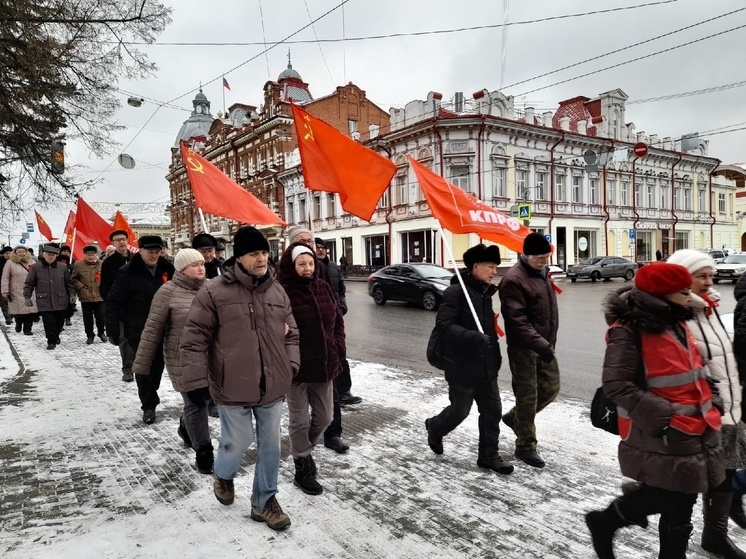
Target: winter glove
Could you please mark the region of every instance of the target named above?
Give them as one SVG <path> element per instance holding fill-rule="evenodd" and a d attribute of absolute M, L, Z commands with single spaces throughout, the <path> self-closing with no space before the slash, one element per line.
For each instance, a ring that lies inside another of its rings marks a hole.
<path fill-rule="evenodd" d="M 208 387 L 203 387 L 187 392 L 187 397 L 197 408 L 202 409 L 207 405 L 207 401 L 211 398 Z"/>
<path fill-rule="evenodd" d="M 481 333 L 477 330 L 468 330 L 464 335 L 465 340 L 471 345 L 476 348 L 485 346 L 489 344 L 490 340 L 489 336 L 485 334 Z"/>
<path fill-rule="evenodd" d="M 70 296 L 69 301 L 70 306 L 74 307 L 77 301 L 77 297 L 75 296 Z"/>
<path fill-rule="evenodd" d="M 33 303 L 31 299 L 32 298 L 25 298 L 24 302 L 25 306 L 29 307 L 33 307 Z"/>
<path fill-rule="evenodd" d="M 541 360 L 547 363 L 551 363 L 554 358 L 554 352 L 551 346 L 547 346 L 545 349 L 538 353 Z"/>

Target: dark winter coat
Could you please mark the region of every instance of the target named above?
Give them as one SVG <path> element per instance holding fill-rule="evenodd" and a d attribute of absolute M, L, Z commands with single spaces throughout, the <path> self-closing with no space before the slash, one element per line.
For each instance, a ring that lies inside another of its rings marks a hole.
<path fill-rule="evenodd" d="M 668 427 L 673 415 L 671 401 L 644 389 L 645 366 L 642 362 L 638 331 L 659 334 L 673 330 L 682 343 L 695 343 L 684 322 L 691 316 L 687 310 L 645 293 L 634 287 L 625 287 L 609 296 L 605 304 L 608 323 L 620 322 L 628 327 L 613 327 L 609 329 L 603 371 L 603 385 L 605 394 L 621 408 L 627 411 L 632 423 L 629 438 L 620 442 L 618 455 L 622 474 L 651 486 L 687 493 L 702 493 L 724 481 L 724 455 L 719 431 L 708 427 L 702 435 L 693 435 Z"/>
<path fill-rule="evenodd" d="M 232 257 L 225 263 L 221 277 L 208 281 L 197 293 L 190 309 L 180 342 L 183 389 L 189 391 L 203 387 L 209 379 L 210 394 L 217 404 L 251 406 L 270 404 L 284 398 L 300 365 L 298 342 L 298 331 L 288 296 L 278 282 L 268 274 L 260 278 L 255 278 L 245 272 Z M 289 325 L 289 333 L 285 335 L 285 324 Z"/>
<path fill-rule="evenodd" d="M 735 306 L 733 323 L 735 335 L 734 336 L 733 346 L 737 361 L 739 376 L 742 384 L 746 384 L 746 274 L 743 274 L 737 282 L 734 291 L 734 295 L 737 301 L 736 308 Z M 742 416 L 746 419 L 746 413 Z M 745 405 L 746 403 L 742 400 Z"/>
<path fill-rule="evenodd" d="M 461 272 L 462 277 L 484 333 L 478 332 L 476 323 L 467 303 L 463 290 L 455 274 L 451 280 L 451 285 L 444 291 L 436 319 L 436 324 L 443 337 L 446 364 L 445 375 L 447 382 L 462 383 L 479 383 L 490 382 L 496 378 L 501 364 L 501 353 L 496 335 L 492 299 L 497 290 L 496 286 L 478 281 L 468 272 Z"/>
<path fill-rule="evenodd" d="M 219 259 L 215 258 L 210 262 L 205 264 L 205 268 L 206 274 L 207 279 L 212 279 L 222 274 L 223 268 L 223 263 Z"/>
<path fill-rule="evenodd" d="M 150 271 L 143 261 L 142 257 L 139 253 L 134 255 L 130 261 L 119 269 L 114 282 L 105 300 L 105 314 L 107 335 L 114 340 L 118 340 L 120 333 L 120 321 L 124 326 L 124 333 L 125 337 L 132 347 L 136 348 L 138 344 L 149 313 L 150 306 L 154 296 L 160 287 L 170 280 L 174 272 L 174 266 L 161 256 L 156 263 L 155 274 Z"/>
<path fill-rule="evenodd" d="M 556 294 L 552 280 L 544 273 L 538 272 L 531 268 L 523 256 L 519 256 L 519 261 L 506 272 L 498 286 L 500 297 L 502 314 L 505 326 L 507 347 L 529 349 L 540 354 L 549 348 L 553 349 L 556 344 L 559 318 Z"/>
<path fill-rule="evenodd" d="M 346 289 L 342 272 L 338 266 L 326 256 L 321 262 L 326 266 L 326 277 L 324 278 L 330 285 L 336 297 L 343 315 L 347 313 L 348 309 L 346 301 Z"/>
<path fill-rule="evenodd" d="M 103 302 L 100 292 L 101 270 L 102 262 L 98 260 L 91 264 L 84 260 L 79 260 L 73 266 L 73 270 L 71 278 L 79 299 L 81 303 L 88 303 Z"/>
<path fill-rule="evenodd" d="M 185 392 L 182 377 L 182 369 L 180 357 L 180 341 L 190 308 L 197 291 L 205 284 L 205 278 L 194 278 L 177 271 L 171 280 L 158 290 L 153 299 L 145 326 L 142 332 L 133 366 L 133 373 L 148 375 L 156 353 L 162 346 L 167 370 L 174 389 L 179 392 Z"/>
<path fill-rule="evenodd" d="M 311 278 L 303 278 L 298 275 L 291 257 L 292 249 L 302 243 L 293 243 L 285 250 L 279 264 L 278 277 L 292 304 L 292 311 L 299 329 L 301 365 L 294 382 L 317 383 L 333 380 L 341 371 L 342 361 L 346 356 L 344 321 L 335 296 L 329 284 L 319 278 L 317 268 Z"/>
<path fill-rule="evenodd" d="M 76 296 L 68 268 L 65 264 L 56 261 L 49 265 L 42 259 L 32 266 L 25 280 L 24 291 L 24 298 L 29 299 L 35 293 L 36 306 L 39 312 L 65 311 L 68 307 L 69 299 Z"/>
<path fill-rule="evenodd" d="M 133 255 L 129 251 L 127 257 L 122 256 L 117 252 L 115 252 L 103 260 L 101 270 L 101 282 L 99 288 L 100 295 L 105 300 L 114 282 L 117 273 L 120 268 L 130 261 Z"/>

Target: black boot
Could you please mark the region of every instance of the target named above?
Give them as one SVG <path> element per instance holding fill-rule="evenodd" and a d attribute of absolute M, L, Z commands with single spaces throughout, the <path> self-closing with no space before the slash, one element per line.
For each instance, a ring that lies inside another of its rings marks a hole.
<path fill-rule="evenodd" d="M 728 536 L 728 518 L 731 506 L 732 492 L 712 492 L 704 494 L 703 505 L 704 526 L 701 543 L 703 549 L 729 559 L 746 559 L 746 554 L 737 547 Z"/>
<path fill-rule="evenodd" d="M 742 500 L 743 495 L 739 493 L 733 492 L 732 497 L 730 511 L 729 515 L 731 520 L 733 520 L 737 525 L 743 529 L 746 529 L 746 515 L 744 511 Z"/>
<path fill-rule="evenodd" d="M 184 444 L 188 448 L 192 448 L 192 443 L 189 435 L 187 431 L 184 423 L 183 416 L 180 417 L 179 426 L 177 432 Z"/>
<path fill-rule="evenodd" d="M 624 501 L 635 496 L 624 496 L 616 499 L 604 511 L 591 511 L 585 515 L 586 523 L 591 533 L 593 546 L 596 553 L 599 559 L 614 559 L 613 546 L 613 539 L 616 531 L 620 528 L 635 524 L 643 527 L 647 527 L 647 517 L 643 515 L 638 518 L 626 518 L 620 510 L 626 503 L 628 509 L 630 505 Z"/>
<path fill-rule="evenodd" d="M 196 467 L 199 472 L 203 474 L 211 474 L 213 471 L 214 456 L 213 455 L 213 448 L 211 444 L 207 444 L 199 447 L 196 450 Z"/>
<path fill-rule="evenodd" d="M 689 539 L 693 529 L 692 524 L 672 525 L 663 519 L 659 520 L 659 534 L 660 542 L 659 559 L 686 559 L 686 552 L 688 547 Z"/>
<path fill-rule="evenodd" d="M 311 457 L 306 455 L 306 457 L 296 458 L 294 460 L 296 472 L 294 480 L 294 484 L 307 494 L 312 495 L 320 495 L 323 491 L 322 486 L 318 483 L 314 472 L 315 466 Z"/>

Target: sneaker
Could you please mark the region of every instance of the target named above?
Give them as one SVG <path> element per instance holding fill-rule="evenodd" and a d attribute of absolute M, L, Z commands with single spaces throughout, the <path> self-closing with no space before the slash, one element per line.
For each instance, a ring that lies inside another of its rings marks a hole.
<path fill-rule="evenodd" d="M 362 398 L 357 396 L 352 395 L 349 391 L 339 393 L 339 402 L 340 406 L 354 405 L 362 402 Z"/>
<path fill-rule="evenodd" d="M 103 333 L 102 333 L 98 335 L 98 336 L 101 341 L 105 343 L 108 342 L 108 337 Z"/>
<path fill-rule="evenodd" d="M 515 457 L 521 460 L 532 467 L 541 468 L 545 467 L 545 462 L 540 456 L 536 450 L 525 450 L 515 449 Z"/>
<path fill-rule="evenodd" d="M 269 528 L 279 531 L 284 530 L 290 526 L 291 522 L 288 516 L 284 512 L 277 501 L 274 494 L 267 502 L 262 510 L 252 507 L 250 517 L 257 522 L 266 522 Z"/>
<path fill-rule="evenodd" d="M 442 455 L 444 451 L 443 444 L 443 440 L 441 436 L 436 435 L 431 431 L 430 426 L 431 418 L 425 421 L 425 424 L 427 432 L 428 445 L 434 453 L 438 455 Z"/>
<path fill-rule="evenodd" d="M 350 447 L 338 436 L 333 437 L 325 438 L 324 442 L 324 446 L 335 451 L 336 452 L 342 454 L 348 451 Z"/>
<path fill-rule="evenodd" d="M 152 424 L 156 422 L 156 414 L 154 409 L 147 409 L 143 411 L 143 422 L 147 424 Z"/>
<path fill-rule="evenodd" d="M 489 469 L 502 474 L 511 474 L 514 470 L 514 466 L 509 462 L 503 460 L 499 455 L 477 459 L 477 464 L 479 467 Z"/>
<path fill-rule="evenodd" d="M 88 337 L 86 343 L 88 345 L 90 345 L 94 343 L 94 337 Z"/>
<path fill-rule="evenodd" d="M 132 371 L 124 371 L 122 377 L 122 381 L 127 382 L 133 382 L 134 378 Z"/>
<path fill-rule="evenodd" d="M 235 494 L 233 480 L 225 480 L 220 478 L 215 474 L 213 474 L 214 480 L 214 494 L 219 502 L 224 505 L 231 505 L 234 501 Z M 252 509 L 252 518 L 254 518 L 254 509 Z"/>
<path fill-rule="evenodd" d="M 54 343 L 49 343 L 46 348 L 48 350 L 54 350 L 56 346 Z"/>

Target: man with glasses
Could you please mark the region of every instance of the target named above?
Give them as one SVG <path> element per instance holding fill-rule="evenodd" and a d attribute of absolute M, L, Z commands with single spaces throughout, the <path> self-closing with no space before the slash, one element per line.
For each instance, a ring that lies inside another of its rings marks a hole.
<path fill-rule="evenodd" d="M 206 233 L 199 233 L 193 238 L 192 247 L 201 253 L 205 260 L 206 275 L 207 279 L 212 279 L 222 274 L 222 262 L 216 258 L 217 241 L 215 237 Z"/>
<path fill-rule="evenodd" d="M 531 233 L 524 239 L 523 252 L 516 264 L 506 272 L 499 285 L 501 308 L 505 325 L 508 354 L 516 406 L 503 416 L 503 422 L 516 433 L 515 457 L 531 466 L 543 469 L 545 463 L 537 451 L 535 416 L 556 398 L 560 385 L 559 371 L 555 351 L 559 320 L 555 285 L 551 279 L 548 268 L 551 246 L 543 234 Z"/>

